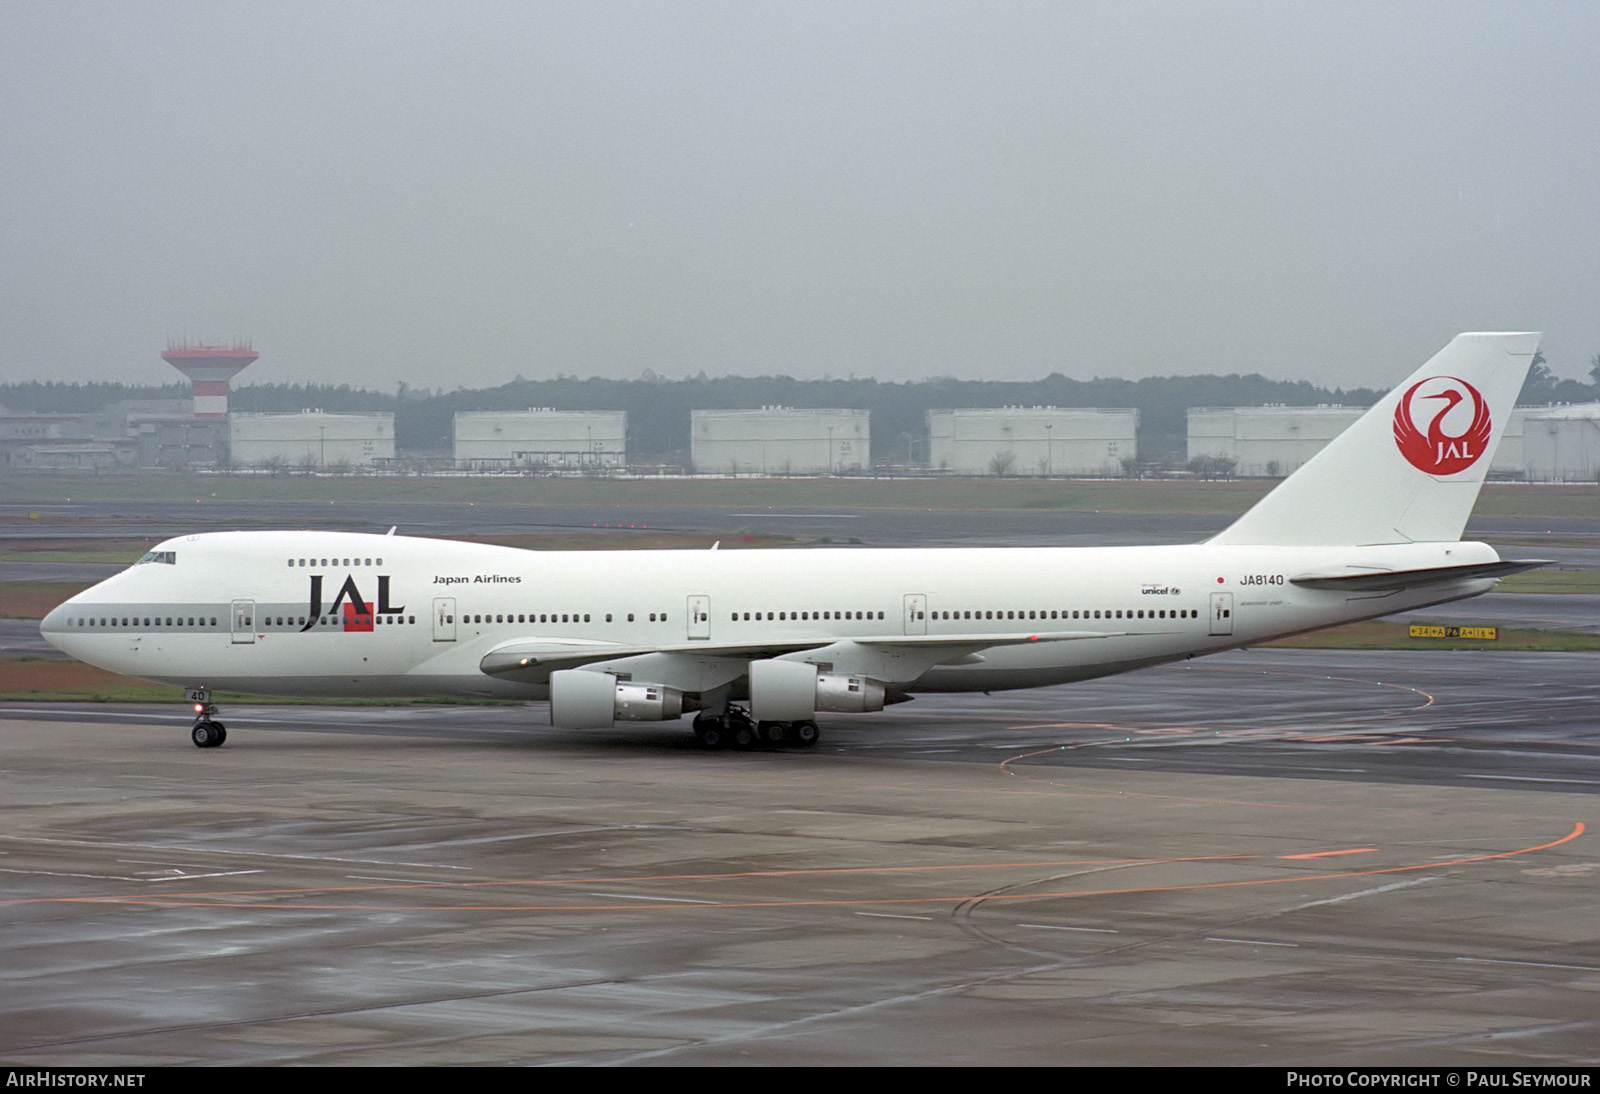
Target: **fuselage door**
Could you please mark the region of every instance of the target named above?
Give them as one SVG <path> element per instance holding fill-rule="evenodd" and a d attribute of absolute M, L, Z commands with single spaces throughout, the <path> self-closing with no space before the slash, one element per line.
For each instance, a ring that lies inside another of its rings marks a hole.
<path fill-rule="evenodd" d="M 687 624 L 687 638 L 692 641 L 710 640 L 710 596 L 697 594 L 687 596 L 686 614 Z"/>
<path fill-rule="evenodd" d="M 433 640 L 437 642 L 452 642 L 456 640 L 456 599 L 445 597 L 433 599 Z"/>
<path fill-rule="evenodd" d="M 255 629 L 256 623 L 255 602 L 251 600 L 233 600 L 231 616 L 232 624 L 232 643 L 237 644 L 250 644 L 255 642 Z"/>
<path fill-rule="evenodd" d="M 927 598 L 925 594 L 904 594 L 904 635 L 925 635 L 927 631 Z"/>
<path fill-rule="evenodd" d="M 1209 634 L 1213 636 L 1232 635 L 1233 631 L 1232 609 L 1233 605 L 1233 593 L 1211 593 L 1210 598 L 1210 625 Z"/>

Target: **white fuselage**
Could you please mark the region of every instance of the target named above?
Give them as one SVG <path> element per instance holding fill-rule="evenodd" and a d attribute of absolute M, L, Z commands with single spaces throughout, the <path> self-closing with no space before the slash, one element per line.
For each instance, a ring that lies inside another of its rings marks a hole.
<path fill-rule="evenodd" d="M 1498 555 L 1484 544 L 1458 542 L 1362 547 L 1261 547 L 1206 545 L 1106 548 L 873 549 L 547 552 L 416 538 L 305 531 L 211 533 L 169 539 L 142 562 L 74 597 L 45 617 L 43 636 L 71 656 L 117 673 L 186 686 L 263 694 L 546 698 L 546 684 L 490 676 L 479 663 L 499 647 L 531 642 L 612 644 L 631 653 L 615 661 L 641 680 L 684 670 L 685 661 L 738 658 L 728 650 L 772 643 L 806 648 L 781 655 L 868 676 L 905 691 L 970 691 L 1041 686 L 1100 676 L 1486 592 L 1495 580 L 1479 577 L 1384 594 L 1314 589 L 1293 584 L 1294 576 L 1336 567 L 1398 570 L 1495 562 Z M 885 638 L 942 635 L 981 636 L 948 656 L 909 653 Z M 1042 641 L 984 646 L 981 638 L 1036 635 Z"/>

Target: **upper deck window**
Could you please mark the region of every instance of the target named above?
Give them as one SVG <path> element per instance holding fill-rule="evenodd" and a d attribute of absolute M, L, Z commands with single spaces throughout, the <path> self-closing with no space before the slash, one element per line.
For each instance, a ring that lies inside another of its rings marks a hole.
<path fill-rule="evenodd" d="M 176 551 L 150 551 L 137 560 L 135 565 L 150 563 L 175 564 L 176 560 Z"/>

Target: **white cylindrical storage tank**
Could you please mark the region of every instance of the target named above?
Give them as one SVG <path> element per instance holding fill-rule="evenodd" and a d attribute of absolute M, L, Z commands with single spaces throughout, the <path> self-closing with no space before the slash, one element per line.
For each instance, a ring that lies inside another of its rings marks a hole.
<path fill-rule="evenodd" d="M 1121 475 L 1124 460 L 1137 457 L 1138 410 L 1133 408 L 1008 407 L 928 410 L 929 468 L 971 475 Z"/>
<path fill-rule="evenodd" d="M 691 413 L 691 460 L 696 473 L 727 474 L 807 475 L 861 472 L 871 467 L 869 412 L 861 410 L 769 407 L 749 410 L 696 410 Z"/>
<path fill-rule="evenodd" d="M 282 466 L 323 470 L 331 468 L 366 467 L 395 457 L 393 413 L 328 413 L 313 410 L 294 414 L 234 414 L 229 417 L 230 461 L 236 466 Z"/>
<path fill-rule="evenodd" d="M 1188 460 L 1208 457 L 1232 461 L 1236 475 L 1279 477 L 1290 475 L 1364 414 L 1365 408 L 1330 406 L 1274 406 L 1188 409 Z"/>
<path fill-rule="evenodd" d="M 1520 427 L 1515 463 L 1498 451 L 1492 470 L 1507 471 L 1530 481 L 1568 482 L 1594 482 L 1600 475 L 1600 402 L 1540 407 L 1522 407 L 1513 412 L 1512 428 Z"/>
<path fill-rule="evenodd" d="M 521 411 L 476 411 L 455 413 L 453 454 L 457 464 L 473 468 L 534 468 L 573 469 L 626 466 L 627 460 L 626 443 L 627 413 L 619 411 L 560 411 L 547 408 L 533 408 Z"/>

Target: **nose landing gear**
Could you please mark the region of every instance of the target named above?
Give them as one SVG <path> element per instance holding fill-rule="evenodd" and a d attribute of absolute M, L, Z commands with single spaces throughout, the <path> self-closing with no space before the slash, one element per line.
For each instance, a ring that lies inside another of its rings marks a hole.
<path fill-rule="evenodd" d="M 226 739 L 226 729 L 223 723 L 215 720 L 216 708 L 211 702 L 209 690 L 205 688 L 189 689 L 188 697 L 196 717 L 191 733 L 191 739 L 198 748 L 215 748 L 221 746 Z"/>

